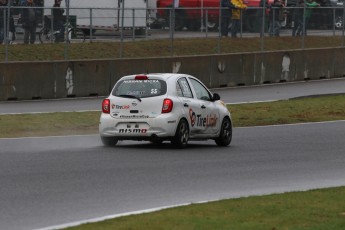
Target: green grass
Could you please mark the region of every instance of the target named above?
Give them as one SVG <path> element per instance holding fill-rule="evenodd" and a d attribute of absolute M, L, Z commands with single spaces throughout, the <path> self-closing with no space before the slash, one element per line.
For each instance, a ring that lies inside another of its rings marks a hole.
<path fill-rule="evenodd" d="M 228 107 L 232 115 L 234 127 L 238 127 L 262 125 L 287 124 L 291 123 L 312 122 L 334 120 L 345 120 L 345 95 L 338 95 L 336 96 L 330 96 L 303 98 L 290 100 L 286 100 L 274 102 L 247 104 L 229 105 Z M 101 112 L 71 112 L 69 113 L 26 114 L 24 115 L 0 115 L 0 138 L 37 136 L 60 135 L 93 134 L 98 132 L 99 119 Z"/>
<path fill-rule="evenodd" d="M 294 192 L 262 196 L 256 196 L 244 198 L 224 200 L 202 204 L 195 204 L 183 207 L 173 208 L 146 214 L 127 216 L 109 220 L 98 223 L 81 225 L 76 227 L 68 228 L 70 230 L 119 230 L 123 229 L 130 230 L 194 230 L 286 230 L 337 230 L 344 229 L 345 223 L 345 187 L 314 190 L 306 192 Z"/>
<path fill-rule="evenodd" d="M 170 39 L 146 40 L 127 41 L 123 43 L 123 58 L 161 57 L 167 56 L 202 55 L 224 53 L 237 53 L 261 51 L 261 38 L 222 39 L 214 38 L 186 38 L 184 39 L 175 39 L 172 43 Z M 67 51 L 69 60 L 92 59 L 109 59 L 120 58 L 120 42 L 86 42 L 84 43 L 72 43 L 66 46 L 65 44 L 50 44 L 28 45 L 20 44 L 8 46 L 8 61 L 40 61 L 65 60 L 65 51 Z M 300 49 L 302 44 L 302 37 L 266 37 L 264 41 L 264 51 L 283 50 Z M 340 36 L 332 36 L 328 37 L 320 36 L 309 36 L 305 38 L 305 48 L 341 47 L 344 39 Z M 5 60 L 5 46 L 0 44 L 0 60 Z M 172 53 L 172 44 L 174 48 Z"/>
<path fill-rule="evenodd" d="M 243 104 L 237 105 L 230 105 L 229 108 L 232 114 L 235 126 L 239 127 L 248 126 L 271 125 L 310 122 L 315 122 L 333 120 L 345 120 L 345 95 L 338 95 L 336 96 L 332 96 L 312 97 L 295 99 L 264 103 Z"/>

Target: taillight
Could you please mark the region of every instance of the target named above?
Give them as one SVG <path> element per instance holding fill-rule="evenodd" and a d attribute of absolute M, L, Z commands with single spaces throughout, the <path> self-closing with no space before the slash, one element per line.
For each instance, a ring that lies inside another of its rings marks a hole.
<path fill-rule="evenodd" d="M 148 80 L 148 77 L 145 75 L 136 75 L 135 78 L 135 80 Z"/>
<path fill-rule="evenodd" d="M 110 114 L 110 100 L 108 99 L 104 99 L 102 103 L 102 111 L 103 113 Z"/>
<path fill-rule="evenodd" d="M 173 101 L 170 99 L 164 99 L 162 109 L 162 113 L 168 113 L 172 111 L 173 107 Z"/>

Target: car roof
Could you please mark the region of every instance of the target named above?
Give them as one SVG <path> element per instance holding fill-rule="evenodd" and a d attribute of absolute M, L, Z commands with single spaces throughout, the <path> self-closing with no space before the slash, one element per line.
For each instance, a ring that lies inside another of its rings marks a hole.
<path fill-rule="evenodd" d="M 150 78 L 161 79 L 167 80 L 171 78 L 176 78 L 174 79 L 181 77 L 181 76 L 185 76 L 192 77 L 192 76 L 184 74 L 174 73 L 146 73 L 144 74 L 140 74 L 128 75 L 121 78 L 122 79 L 132 79 L 137 76 L 146 76 Z"/>

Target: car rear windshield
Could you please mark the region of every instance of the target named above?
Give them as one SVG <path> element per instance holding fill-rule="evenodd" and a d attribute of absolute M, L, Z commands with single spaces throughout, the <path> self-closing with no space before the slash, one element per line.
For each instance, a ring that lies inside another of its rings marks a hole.
<path fill-rule="evenodd" d="M 140 80 L 136 80 L 132 79 L 134 80 L 123 80 L 118 82 L 115 87 L 112 93 L 113 96 L 124 96 L 122 97 L 129 96 L 133 96 L 139 98 L 144 98 L 158 96 L 166 94 L 167 89 L 166 82 L 162 80 L 154 79 Z"/>

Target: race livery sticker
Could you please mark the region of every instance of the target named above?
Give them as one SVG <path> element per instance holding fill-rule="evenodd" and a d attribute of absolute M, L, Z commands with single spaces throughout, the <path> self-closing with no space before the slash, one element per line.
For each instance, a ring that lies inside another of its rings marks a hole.
<path fill-rule="evenodd" d="M 120 115 L 120 118 L 131 119 L 149 118 L 149 116 L 147 115 Z"/>
<path fill-rule="evenodd" d="M 124 129 L 119 129 L 119 133 L 124 133 L 129 134 L 133 133 L 134 134 L 143 134 L 147 133 L 147 129 L 141 129 L 137 128 L 139 129 L 133 129 L 128 128 Z"/>
<path fill-rule="evenodd" d="M 157 94 L 158 93 L 158 89 L 151 89 L 151 94 Z"/>
<path fill-rule="evenodd" d="M 111 105 L 112 109 L 115 109 L 126 110 L 130 108 L 130 105 L 117 105 L 113 104 Z"/>
<path fill-rule="evenodd" d="M 142 95 L 144 95 L 145 92 L 143 91 L 131 91 L 127 92 L 127 95 L 137 96 Z"/>
<path fill-rule="evenodd" d="M 160 81 L 158 80 L 154 80 L 150 79 L 152 80 L 146 79 L 148 80 L 126 80 L 122 83 L 127 83 L 125 84 L 130 83 L 157 83 Z"/>
<path fill-rule="evenodd" d="M 203 117 L 201 114 L 197 114 L 191 109 L 189 109 L 189 114 L 192 128 L 193 127 L 212 127 L 216 126 L 218 118 L 217 118 L 216 114 L 210 114 L 205 116 L 207 117 Z"/>

